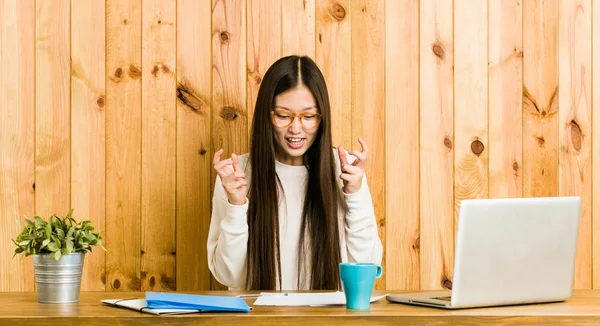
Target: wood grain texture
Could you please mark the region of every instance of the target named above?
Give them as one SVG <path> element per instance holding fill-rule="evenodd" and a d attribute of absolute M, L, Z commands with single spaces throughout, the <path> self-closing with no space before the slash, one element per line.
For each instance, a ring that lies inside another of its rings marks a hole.
<path fill-rule="evenodd" d="M 587 289 L 592 287 L 592 236 L 591 232 L 592 186 L 592 145 L 591 68 L 591 1 L 587 0 L 568 1 L 560 0 L 559 5 L 559 33 L 558 37 L 559 83 L 559 126 L 558 130 L 559 148 L 558 154 L 559 164 L 559 196 L 565 196 L 576 195 L 581 197 L 581 207 L 575 273 L 575 288 Z"/>
<path fill-rule="evenodd" d="M 205 248 L 215 176 L 211 163 L 215 150 L 225 148 L 224 156 L 248 151 L 251 120 L 259 80 L 271 63 L 281 56 L 294 53 L 312 55 L 325 76 L 331 101 L 334 145 L 360 149 L 355 137 L 363 135 L 371 149 L 367 172 L 385 249 L 385 277 L 376 285 L 405 289 L 436 289 L 451 286 L 454 249 L 454 225 L 460 199 L 476 197 L 528 197 L 578 195 L 583 199 L 575 288 L 600 288 L 600 250 L 599 202 L 600 160 L 593 157 L 600 139 L 592 127 L 600 125 L 600 115 L 594 113 L 593 91 L 600 92 L 600 67 L 593 58 L 600 42 L 600 11 L 593 0 L 378 0 L 0 0 L 0 243 L 7 243 L 18 231 L 14 220 L 37 214 L 47 218 L 50 213 L 64 214 L 73 206 L 77 218 L 90 218 L 103 232 L 108 253 L 97 250 L 86 258 L 83 290 L 142 291 L 142 258 L 146 289 L 154 276 L 154 289 L 181 289 L 186 291 L 224 288 L 215 283 L 211 285 Z M 0 253 L 0 291 L 18 291 L 34 289 L 31 258 L 19 263 L 10 250 Z M 151 8 L 162 4 L 174 19 L 159 18 Z M 142 33 L 142 15 L 148 20 Z"/>
<path fill-rule="evenodd" d="M 245 58 L 246 50 L 246 0 L 213 0 L 212 7 L 212 108 L 212 145 L 210 153 L 211 161 L 215 152 L 222 148 L 224 150 L 222 158 L 228 157 L 233 153 L 244 153 L 248 151 L 248 122 L 246 86 L 246 72 L 247 66 Z M 211 285 L 212 290 L 225 288 L 213 278 Z M 214 187 L 214 181 L 217 175 L 212 169 L 211 174 L 211 194 Z"/>
<path fill-rule="evenodd" d="M 33 325 L 76 325 L 156 325 L 159 318 L 162 324 L 191 325 L 262 325 L 266 324 L 287 325 L 315 325 L 444 325 L 597 325 L 600 321 L 600 292 L 588 290 L 575 290 L 571 299 L 565 302 L 475 309 L 445 310 L 390 303 L 383 299 L 370 305 L 369 311 L 352 311 L 341 305 L 323 307 L 295 306 L 282 307 L 254 306 L 251 313 L 223 313 L 205 312 L 196 314 L 156 316 L 126 309 L 115 308 L 101 303 L 100 299 L 117 299 L 125 297 L 143 297 L 144 292 L 115 293 L 95 292 L 83 292 L 78 305 L 65 305 L 58 309 L 53 305 L 36 303 L 36 293 L 0 293 L 0 324 Z M 236 295 L 240 292 L 203 292 L 199 294 L 218 295 Z M 247 304 L 253 305 L 254 299 L 247 299 Z"/>
<path fill-rule="evenodd" d="M 315 37 L 316 19 L 315 21 L 316 6 L 315 2 L 320 0 L 290 0 L 286 1 L 281 1 L 281 17 L 282 33 L 281 37 L 282 43 L 282 56 L 293 55 L 305 55 L 315 59 Z"/>
<path fill-rule="evenodd" d="M 211 4 L 210 0 L 178 0 L 177 5 L 177 146 L 176 233 L 176 278 L 178 291 L 201 290 L 210 290 L 210 273 L 207 260 L 207 241 L 211 208 L 211 182 L 212 158 L 210 154 L 211 128 L 211 67 L 212 63 L 210 26 Z"/>
<path fill-rule="evenodd" d="M 365 172 L 368 178 L 370 191 L 373 198 L 378 198 L 374 203 L 375 214 L 380 238 L 384 248 L 382 266 L 385 270 L 386 247 L 385 242 L 386 229 L 385 224 L 386 219 L 385 202 L 385 132 L 384 128 L 374 126 L 383 126 L 385 122 L 385 21 L 384 0 L 357 0 L 351 2 L 352 31 L 351 38 L 352 64 L 351 74 L 352 86 L 356 91 L 352 92 L 352 136 L 350 144 L 345 144 L 347 149 L 361 150 L 361 146 L 358 141 L 359 136 L 366 141 L 369 149 L 368 160 Z M 386 288 L 385 278 L 379 278 L 374 285 L 377 290 Z"/>
<path fill-rule="evenodd" d="M 141 137 L 142 110 L 141 74 L 142 6 L 141 0 L 107 0 L 106 5 L 106 79 L 106 201 L 106 246 L 108 251 L 106 257 L 107 289 L 122 291 L 141 290 L 140 270 L 141 222 Z"/>
<path fill-rule="evenodd" d="M 450 288 L 453 269 L 454 239 L 454 226 L 453 203 L 454 194 L 453 181 L 454 161 L 453 97 L 454 81 L 453 77 L 454 47 L 452 29 L 452 4 L 444 0 L 426 0 L 420 2 L 420 22 L 431 22 L 420 26 L 420 113 L 420 236 L 419 240 L 420 260 L 420 285 L 422 289 L 433 289 Z"/>
<path fill-rule="evenodd" d="M 419 180 L 420 166 L 419 153 L 419 0 L 405 1 L 389 0 L 385 3 L 386 41 L 386 58 L 395 58 L 395 60 L 386 60 L 385 87 L 385 148 L 394 148 L 395 150 L 386 152 L 385 178 L 386 212 L 386 263 L 387 267 L 386 280 L 386 287 L 390 289 L 415 290 L 420 288 L 419 219 L 420 187 Z"/>
<path fill-rule="evenodd" d="M 349 54 L 351 50 L 351 29 L 350 0 L 325 0 L 316 2 L 316 62 L 323 74 L 328 88 L 332 117 L 332 139 L 334 146 L 350 146 L 354 140 L 352 138 L 352 130 L 351 91 L 352 87 L 350 75 L 351 71 L 351 58 Z"/>
<path fill-rule="evenodd" d="M 176 139 L 176 76 L 176 6 L 172 0 L 144 0 L 142 4 L 142 155 L 141 254 L 141 271 L 142 291 L 162 291 L 175 290 L 175 265 L 176 245 L 175 241 Z"/>
<path fill-rule="evenodd" d="M 105 3 L 93 0 L 71 1 L 71 137 L 72 141 L 71 162 L 71 202 L 74 209 L 74 217 L 78 220 L 91 220 L 97 231 L 105 231 L 105 82 Z M 106 288 L 105 251 L 96 247 L 92 253 L 86 255 L 81 287 L 85 291 L 104 291 Z"/>
<path fill-rule="evenodd" d="M 69 0 L 36 0 L 35 69 L 35 90 L 36 94 L 35 105 L 35 176 L 36 180 L 35 209 L 35 214 L 47 219 L 53 214 L 66 215 L 71 207 L 70 198 L 70 155 L 71 149 L 70 126 L 70 110 L 66 109 L 70 107 L 70 9 Z"/>
<path fill-rule="evenodd" d="M 600 288 L 600 172 L 600 158 L 596 157 L 592 155 L 592 174 L 593 178 L 592 183 L 592 256 L 592 273 L 593 277 L 592 282 L 592 288 L 596 289 Z M 592 94 L 600 94 L 600 59 L 597 58 L 600 51 L 600 8 L 592 6 L 592 10 L 592 66 L 593 70 L 592 75 Z M 596 128 L 600 125 L 600 97 L 592 95 L 592 119 L 593 117 L 592 126 Z M 592 153 L 600 153 L 600 132 L 592 130 Z"/>
<path fill-rule="evenodd" d="M 558 192 L 558 61 L 558 0 L 535 0 L 523 2 L 523 119 L 523 197 L 537 197 L 556 196 Z"/>
<path fill-rule="evenodd" d="M 277 60 L 281 57 L 282 40 L 281 29 L 282 20 L 276 18 L 282 16 L 281 11 L 282 2 L 277 0 L 247 0 L 247 6 L 248 10 L 246 27 L 247 39 L 247 106 L 248 137 L 250 137 L 257 96 L 262 79 L 268 68 Z"/>
<path fill-rule="evenodd" d="M 488 24 L 487 20 L 488 14 L 487 2 L 482 1 L 458 0 L 454 2 L 455 68 L 455 88 L 454 102 L 455 154 L 454 162 L 455 166 L 454 175 L 455 195 L 454 199 L 455 207 L 455 232 L 457 224 L 461 201 L 466 199 L 479 198 L 487 198 L 489 194 L 489 171 L 488 110 L 488 53 L 487 34 Z"/>
<path fill-rule="evenodd" d="M 523 197 L 523 175 L 522 171 L 523 159 L 522 147 L 523 141 L 522 100 L 523 78 L 523 52 L 522 31 L 523 27 L 522 12 L 522 0 L 490 0 L 489 5 L 489 54 L 489 145 L 489 198 L 510 197 Z"/>
<path fill-rule="evenodd" d="M 15 247 L 11 240 L 16 238 L 22 229 L 14 222 L 19 221 L 21 226 L 25 225 L 24 217 L 32 218 L 34 214 L 34 137 L 35 133 L 34 124 L 34 88 L 35 84 L 34 75 L 35 50 L 34 46 L 35 32 L 35 1 L 3 0 L 0 4 L 0 74 L 0 219 L 0 240 L 3 248 L 0 252 L 0 291 L 32 291 L 34 287 L 33 265 L 31 257 L 22 261 L 13 256 Z"/>

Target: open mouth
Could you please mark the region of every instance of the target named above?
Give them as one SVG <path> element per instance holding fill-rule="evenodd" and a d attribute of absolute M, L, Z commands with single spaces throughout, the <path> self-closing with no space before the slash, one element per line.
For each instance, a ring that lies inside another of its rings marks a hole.
<path fill-rule="evenodd" d="M 296 149 L 301 148 L 304 144 L 306 140 L 305 138 L 291 137 L 287 137 L 284 139 L 286 139 L 288 146 L 294 149 Z"/>

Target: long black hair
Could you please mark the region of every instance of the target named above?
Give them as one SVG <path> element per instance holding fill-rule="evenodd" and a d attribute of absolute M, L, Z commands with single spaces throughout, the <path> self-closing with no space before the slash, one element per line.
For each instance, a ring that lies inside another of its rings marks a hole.
<path fill-rule="evenodd" d="M 278 204 L 283 192 L 280 181 L 276 173 L 275 162 L 276 147 L 270 114 L 276 96 L 301 85 L 307 86 L 314 97 L 322 118 L 314 142 L 305 154 L 303 160 L 308 172 L 308 180 L 303 209 L 299 243 L 298 288 L 304 287 L 305 278 L 304 265 L 308 263 L 304 259 L 308 251 L 310 255 L 310 290 L 332 290 L 339 289 L 339 265 L 341 261 L 340 234 L 338 218 L 338 211 L 347 212 L 347 207 L 336 177 L 331 131 L 331 116 L 329 98 L 324 77 L 314 61 L 308 57 L 289 56 L 277 60 L 266 72 L 259 89 L 252 126 L 250 159 L 251 167 L 251 181 L 248 194 L 249 204 L 247 218 L 249 229 L 249 237 L 247 247 L 247 288 L 254 290 L 274 290 L 278 282 L 281 288 L 281 263 Z"/>

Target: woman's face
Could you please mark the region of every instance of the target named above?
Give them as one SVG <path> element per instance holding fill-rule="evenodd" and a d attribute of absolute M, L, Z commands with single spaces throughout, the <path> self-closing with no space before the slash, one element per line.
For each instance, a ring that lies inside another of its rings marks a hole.
<path fill-rule="evenodd" d="M 289 90 L 276 96 L 273 109 L 271 113 L 271 118 L 276 146 L 276 159 L 281 162 L 288 165 L 303 165 L 303 156 L 313 143 L 319 129 L 320 116 L 314 96 L 306 86 L 303 85 Z"/>

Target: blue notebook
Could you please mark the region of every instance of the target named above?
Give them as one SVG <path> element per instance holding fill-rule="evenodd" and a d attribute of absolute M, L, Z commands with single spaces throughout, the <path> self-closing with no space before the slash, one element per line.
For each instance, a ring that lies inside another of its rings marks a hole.
<path fill-rule="evenodd" d="M 165 292 L 146 292 L 146 301 L 148 308 L 157 309 L 190 309 L 208 311 L 246 312 L 250 312 L 251 309 L 242 298 L 225 296 L 203 295 L 185 294 Z"/>

